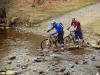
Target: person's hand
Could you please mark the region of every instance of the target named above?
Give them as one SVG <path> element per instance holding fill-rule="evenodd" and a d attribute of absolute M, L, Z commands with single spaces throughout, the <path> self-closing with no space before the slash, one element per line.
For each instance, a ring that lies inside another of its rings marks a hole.
<path fill-rule="evenodd" d="M 69 27 L 66 29 L 69 30 L 71 28 Z"/>
<path fill-rule="evenodd" d="M 51 30 L 46 31 L 49 32 Z"/>

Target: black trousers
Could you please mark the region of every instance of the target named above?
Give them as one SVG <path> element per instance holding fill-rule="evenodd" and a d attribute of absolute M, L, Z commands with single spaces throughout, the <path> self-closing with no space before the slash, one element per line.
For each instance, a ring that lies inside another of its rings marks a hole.
<path fill-rule="evenodd" d="M 63 44 L 65 43 L 63 41 L 65 40 L 63 39 L 64 33 L 58 33 L 57 38 L 58 36 L 58 43 Z"/>

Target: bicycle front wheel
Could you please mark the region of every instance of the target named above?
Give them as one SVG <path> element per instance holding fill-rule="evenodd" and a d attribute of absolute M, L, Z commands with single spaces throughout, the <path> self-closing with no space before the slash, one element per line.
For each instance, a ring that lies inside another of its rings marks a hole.
<path fill-rule="evenodd" d="M 44 39 L 41 43 L 41 47 L 42 51 L 44 49 L 49 49 L 51 46 L 51 40 L 47 39 Z"/>

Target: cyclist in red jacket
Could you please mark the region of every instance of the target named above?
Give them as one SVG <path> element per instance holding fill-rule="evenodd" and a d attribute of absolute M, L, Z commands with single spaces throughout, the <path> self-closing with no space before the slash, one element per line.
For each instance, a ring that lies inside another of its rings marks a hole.
<path fill-rule="evenodd" d="M 75 20 L 75 18 L 72 18 L 71 26 L 67 28 L 69 29 L 67 30 L 71 29 L 69 28 L 73 26 L 74 27 L 75 35 L 76 43 L 78 44 L 79 43 L 79 39 L 81 39 L 82 42 L 84 42 L 83 38 L 82 29 L 81 31 L 81 26 L 80 22 Z M 78 47 L 79 47 L 79 46 L 78 45 Z"/>

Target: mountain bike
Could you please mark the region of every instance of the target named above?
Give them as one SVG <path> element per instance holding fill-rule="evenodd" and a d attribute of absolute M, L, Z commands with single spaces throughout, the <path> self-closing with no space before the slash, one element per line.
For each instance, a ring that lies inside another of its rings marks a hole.
<path fill-rule="evenodd" d="M 71 45 L 75 45 L 76 47 L 76 42 L 74 33 L 76 32 L 74 31 L 69 31 L 69 36 L 68 34 L 65 38 L 64 36 L 64 45 L 68 45 L 67 46 Z M 79 46 L 79 43 L 78 44 Z"/>
<path fill-rule="evenodd" d="M 75 39 L 75 33 L 74 35 L 75 31 L 69 31 L 69 35 L 65 37 L 64 38 L 64 45 L 68 47 L 72 46 L 73 45 L 78 47 L 78 49 L 81 45 L 81 48 L 83 44 L 83 47 L 87 47 L 90 46 L 88 42 L 84 41 L 84 43 L 82 40 L 82 43 L 78 41 L 78 43 Z"/>
<path fill-rule="evenodd" d="M 41 42 L 41 47 L 42 51 L 44 49 L 49 49 L 53 46 L 51 45 L 55 45 L 57 48 L 58 44 L 57 46 L 58 40 L 57 36 L 51 35 L 49 31 L 49 36 Z"/>

